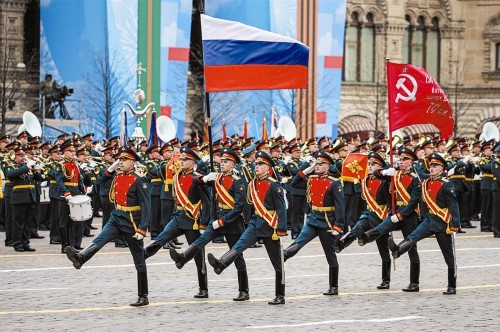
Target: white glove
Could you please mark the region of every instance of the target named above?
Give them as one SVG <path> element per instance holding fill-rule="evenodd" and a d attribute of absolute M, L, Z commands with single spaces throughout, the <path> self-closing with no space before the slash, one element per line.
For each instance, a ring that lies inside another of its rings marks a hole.
<path fill-rule="evenodd" d="M 68 195 L 63 197 L 65 198 L 68 203 L 73 197 L 72 195 Z"/>
<path fill-rule="evenodd" d="M 36 165 L 36 161 L 32 160 L 29 160 L 27 164 L 28 168 L 30 168 L 30 169 L 34 167 Z"/>
<path fill-rule="evenodd" d="M 141 234 L 136 232 L 134 236 L 132 237 L 135 238 L 138 240 L 141 240 L 145 237 Z"/>
<path fill-rule="evenodd" d="M 201 159 L 206 163 L 210 160 L 210 156 L 208 155 L 205 156 Z"/>
<path fill-rule="evenodd" d="M 93 185 L 92 185 L 88 187 L 87 186 L 86 193 L 86 194 L 90 194 L 91 193 L 93 189 Z"/>
<path fill-rule="evenodd" d="M 292 158 L 291 156 L 286 156 L 283 161 L 284 161 L 285 164 L 288 164 Z"/>
<path fill-rule="evenodd" d="M 464 156 L 463 162 L 465 163 L 469 163 L 471 161 L 472 157 L 469 155 L 465 157 Z"/>
<path fill-rule="evenodd" d="M 314 163 L 313 163 L 308 167 L 301 172 L 306 175 L 307 175 L 313 172 L 316 165 L 315 161 Z"/>
<path fill-rule="evenodd" d="M 313 155 L 310 155 L 306 157 L 306 161 L 310 163 L 312 161 L 315 159 Z"/>
<path fill-rule="evenodd" d="M 392 215 L 390 218 L 390 219 L 392 223 L 396 223 L 399 222 L 399 219 L 397 215 Z"/>
<path fill-rule="evenodd" d="M 91 161 L 90 163 L 89 161 L 89 166 L 93 168 L 94 168 L 98 165 L 97 164 L 95 161 Z"/>
<path fill-rule="evenodd" d="M 333 230 L 332 234 L 335 236 L 338 236 L 340 233 L 338 231 L 334 230 Z"/>
<path fill-rule="evenodd" d="M 395 174 L 395 169 L 393 168 L 389 168 L 385 170 L 380 171 L 382 172 L 380 173 L 384 176 L 394 176 Z"/>
<path fill-rule="evenodd" d="M 87 163 L 82 163 L 80 166 L 81 169 L 85 171 L 87 171 L 89 168 Z"/>
<path fill-rule="evenodd" d="M 452 176 L 455 172 L 455 170 L 456 166 L 454 167 L 447 172 L 447 176 Z"/>
<path fill-rule="evenodd" d="M 216 172 L 212 172 L 208 174 L 204 176 L 203 176 L 202 180 L 206 183 L 209 181 L 214 181 L 216 179 L 217 175 L 217 173 Z"/>
<path fill-rule="evenodd" d="M 119 160 L 115 161 L 108 169 L 108 172 L 113 172 L 118 168 L 119 164 Z"/>
<path fill-rule="evenodd" d="M 220 227 L 220 225 L 218 221 L 219 220 L 213 220 L 212 225 L 214 229 L 214 230 Z"/>

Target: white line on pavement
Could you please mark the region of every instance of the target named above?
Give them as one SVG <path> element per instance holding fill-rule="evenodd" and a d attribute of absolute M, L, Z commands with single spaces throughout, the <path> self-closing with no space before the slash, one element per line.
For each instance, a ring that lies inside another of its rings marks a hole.
<path fill-rule="evenodd" d="M 334 320 L 313 322 L 294 324 L 265 325 L 263 326 L 246 326 L 247 329 L 259 329 L 274 328 L 293 327 L 297 327 L 318 325 L 322 325 L 344 323 L 370 323 L 391 322 L 408 320 L 417 319 L 423 319 L 426 317 L 418 316 L 404 316 L 402 317 L 383 318 L 375 319 L 357 320 L 353 319 L 349 320 Z"/>
<path fill-rule="evenodd" d="M 20 269 L 10 269 L 0 270 L 0 273 L 23 272 L 41 271 L 56 270 L 62 270 L 73 269 L 73 266 L 65 266 L 63 267 L 46 267 L 42 268 Z M 128 267 L 133 267 L 133 264 L 122 264 L 118 265 L 86 265 L 82 268 L 87 269 L 115 268 Z M 500 250 L 500 248 L 458 248 L 457 251 L 479 251 Z M 337 255 L 339 256 L 351 256 L 374 255 L 378 255 L 378 252 L 369 252 L 365 253 L 343 253 Z M 324 257 L 324 254 L 317 255 L 303 255 L 295 256 L 294 259 L 307 259 L 311 258 Z M 150 266 L 155 266 L 174 265 L 174 262 L 163 263 L 157 262 L 159 263 L 148 262 L 147 265 Z M 255 257 L 253 258 L 245 258 L 246 261 L 268 260 L 268 257 Z M 441 252 L 441 249 L 433 249 L 429 250 L 419 250 L 419 253 L 426 253 Z M 194 264 L 194 262 L 190 260 L 189 264 Z M 481 267 L 487 267 L 486 265 L 484 266 L 478 266 Z"/>
<path fill-rule="evenodd" d="M 14 289 L 0 290 L 0 292 L 14 292 L 31 291 L 42 291 L 61 290 L 67 290 L 72 288 L 27 288 L 25 289 Z"/>

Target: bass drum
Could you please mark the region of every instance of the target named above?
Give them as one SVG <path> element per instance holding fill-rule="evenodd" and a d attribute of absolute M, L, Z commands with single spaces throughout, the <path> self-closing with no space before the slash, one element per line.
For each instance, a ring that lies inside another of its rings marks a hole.
<path fill-rule="evenodd" d="M 93 215 L 93 212 L 91 204 L 91 197 L 84 195 L 77 195 L 72 197 L 69 201 L 70 214 L 70 218 L 75 221 L 85 221 L 91 219 Z"/>

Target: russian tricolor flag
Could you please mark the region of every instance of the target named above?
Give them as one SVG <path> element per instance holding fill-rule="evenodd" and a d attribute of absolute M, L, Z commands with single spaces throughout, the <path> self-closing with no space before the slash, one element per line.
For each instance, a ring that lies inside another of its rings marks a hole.
<path fill-rule="evenodd" d="M 307 87 L 309 48 L 298 41 L 291 38 L 232 21 L 218 19 L 205 15 L 201 15 L 204 65 L 205 77 L 205 88 L 206 92 L 245 90 L 295 89 Z"/>

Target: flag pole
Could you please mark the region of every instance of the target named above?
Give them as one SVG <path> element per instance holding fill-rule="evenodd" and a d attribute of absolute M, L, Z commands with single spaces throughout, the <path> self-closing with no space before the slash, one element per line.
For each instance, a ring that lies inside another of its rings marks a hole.
<path fill-rule="evenodd" d="M 390 153 L 389 151 L 390 161 L 390 167 L 393 168 L 394 166 L 393 160 L 394 156 L 393 152 L 392 141 L 393 140 L 391 126 L 391 114 L 390 109 L 388 113 L 389 127 L 389 145 Z M 396 213 L 395 206 L 395 189 L 394 176 L 391 176 L 390 185 L 391 201 L 392 213 L 394 214 Z M 393 235 L 391 231 L 389 240 L 391 244 L 390 247 L 392 247 L 395 245 Z M 389 76 L 388 66 L 390 58 L 386 58 L 386 75 Z M 394 270 L 396 270 L 396 261 L 397 260 L 393 259 Z M 389 80 L 387 76 L 386 81 L 388 85 Z M 388 103 L 388 107 L 390 107 L 390 103 Z"/>
<path fill-rule="evenodd" d="M 210 169 L 213 173 L 215 171 L 214 167 L 213 148 L 212 127 L 211 120 L 210 101 L 210 97 L 208 92 L 206 92 L 206 87 L 205 76 L 203 72 L 204 77 L 205 99 L 205 104 L 207 120 L 208 136 L 208 142 L 210 166 Z M 212 196 L 211 203 L 212 209 L 212 213 L 211 215 L 212 219 L 215 219 L 217 215 L 217 203 L 215 197 L 216 189 L 213 181 L 211 186 Z M 204 0 L 200 0 L 198 2 L 200 14 L 204 14 Z M 203 41 L 201 47 L 201 51 L 203 63 L 204 67 L 203 45 Z M 202 38 L 200 39 L 203 40 L 203 30 L 200 28 Z M 200 17 L 200 26 L 201 24 L 201 15 Z"/>

